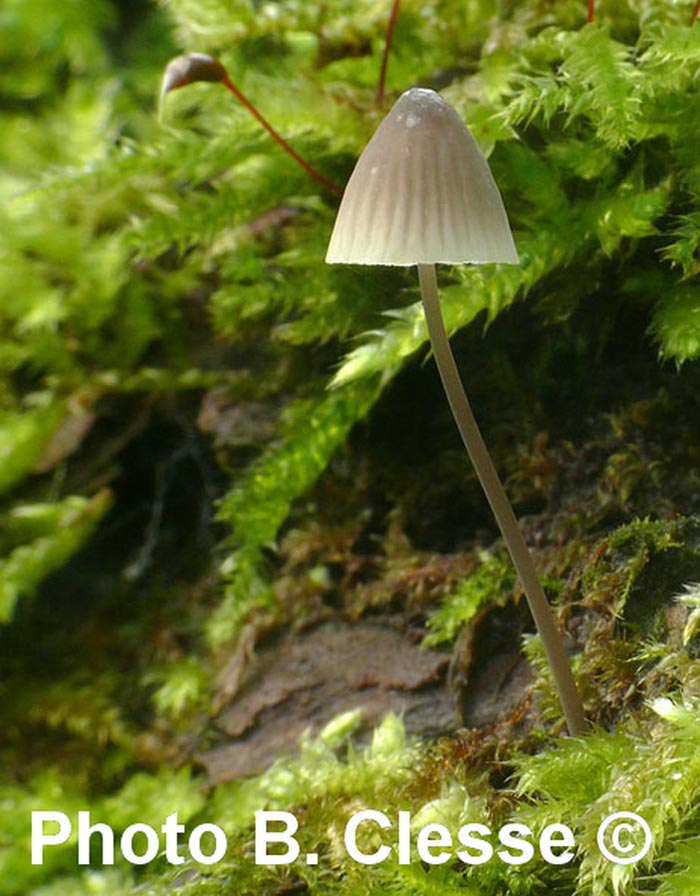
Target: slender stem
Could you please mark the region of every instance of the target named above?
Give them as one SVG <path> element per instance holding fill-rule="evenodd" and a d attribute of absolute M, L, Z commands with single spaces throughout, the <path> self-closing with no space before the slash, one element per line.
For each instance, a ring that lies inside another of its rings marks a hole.
<path fill-rule="evenodd" d="M 700 11 L 700 0 L 696 0 L 692 11 L 690 20 L 688 25 L 692 27 L 697 19 L 698 15 Z"/>
<path fill-rule="evenodd" d="M 289 144 L 269 123 L 246 97 L 241 92 L 230 79 L 226 74 L 220 81 L 236 98 L 258 121 L 272 137 L 307 173 L 332 192 L 337 195 L 342 194 L 342 189 L 319 173 L 302 157 Z"/>
<path fill-rule="evenodd" d="M 595 0 L 588 0 L 587 5 L 587 23 L 592 23 L 594 20 L 594 12 Z"/>
<path fill-rule="evenodd" d="M 381 63 L 379 79 L 376 96 L 377 105 L 382 102 L 384 95 L 387 67 L 396 23 L 400 4 L 400 0 L 393 0 L 393 3 L 387 28 L 384 48 Z"/>
<path fill-rule="evenodd" d="M 567 656 L 551 610 L 516 518 L 481 435 L 464 390 L 449 343 L 442 318 L 434 264 L 419 264 L 418 269 L 421 292 L 431 344 L 442 382 L 456 423 L 502 534 L 525 593 L 551 668 L 570 734 L 577 735 L 584 733 L 587 727 L 580 698 L 576 688 Z"/>

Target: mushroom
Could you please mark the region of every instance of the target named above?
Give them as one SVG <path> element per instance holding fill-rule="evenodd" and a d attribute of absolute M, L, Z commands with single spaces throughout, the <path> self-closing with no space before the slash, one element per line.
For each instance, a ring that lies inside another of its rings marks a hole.
<path fill-rule="evenodd" d="M 162 80 L 159 98 L 159 117 L 162 117 L 165 97 L 171 91 L 196 82 L 210 82 L 222 84 L 256 119 L 285 152 L 289 155 L 311 176 L 333 193 L 340 194 L 341 190 L 321 174 L 295 150 L 272 126 L 232 81 L 226 69 L 220 61 L 206 54 L 198 53 L 190 53 L 173 58 L 166 66 Z"/>
<path fill-rule="evenodd" d="M 565 649 L 525 540 L 477 425 L 463 388 L 441 316 L 435 263 L 518 263 L 518 257 L 501 197 L 480 148 L 454 109 L 431 89 L 413 88 L 404 93 L 380 125 L 361 155 L 345 189 L 326 256 L 328 263 L 374 264 L 418 267 L 420 288 L 431 345 L 453 416 L 509 551 L 545 649 L 571 735 L 585 732 L 586 722 Z"/>

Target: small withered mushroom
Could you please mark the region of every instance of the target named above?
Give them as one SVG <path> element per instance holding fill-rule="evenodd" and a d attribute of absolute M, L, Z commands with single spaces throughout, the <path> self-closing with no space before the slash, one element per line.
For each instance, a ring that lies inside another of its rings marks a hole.
<path fill-rule="evenodd" d="M 248 110 L 281 148 L 289 155 L 312 177 L 333 193 L 340 194 L 340 189 L 320 173 L 295 150 L 276 130 L 232 81 L 224 65 L 218 60 L 206 54 L 198 53 L 190 53 L 173 58 L 167 65 L 163 75 L 159 97 L 159 116 L 162 116 L 165 98 L 170 91 L 198 82 L 220 83 Z"/>
<path fill-rule="evenodd" d="M 501 197 L 483 153 L 455 110 L 433 90 L 414 88 L 402 94 L 361 154 L 344 193 L 326 255 L 328 263 L 372 264 L 406 266 L 417 265 L 422 299 L 432 348 L 447 397 L 461 435 L 512 558 L 548 658 L 571 735 L 586 731 L 583 710 L 564 647 L 525 540 L 477 425 L 463 387 L 447 337 L 440 308 L 435 263 L 518 263 L 518 256 Z"/>

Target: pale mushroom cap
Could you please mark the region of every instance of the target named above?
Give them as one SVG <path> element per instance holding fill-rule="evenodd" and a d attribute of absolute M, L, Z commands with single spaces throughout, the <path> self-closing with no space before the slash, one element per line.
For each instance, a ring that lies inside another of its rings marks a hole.
<path fill-rule="evenodd" d="M 436 263 L 476 263 L 502 262 L 517 264 L 519 260 L 501 197 L 486 161 L 475 140 L 454 109 L 431 89 L 412 88 L 403 94 L 380 125 L 360 156 L 343 195 L 326 256 L 328 263 L 377 264 L 403 266 Z"/>

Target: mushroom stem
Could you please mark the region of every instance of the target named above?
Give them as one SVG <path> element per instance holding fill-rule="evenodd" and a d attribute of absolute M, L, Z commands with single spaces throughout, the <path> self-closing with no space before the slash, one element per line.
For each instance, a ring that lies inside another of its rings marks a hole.
<path fill-rule="evenodd" d="M 418 270 L 421 293 L 430 340 L 441 379 L 457 426 L 500 529 L 525 593 L 551 668 L 555 684 L 571 736 L 585 733 L 587 727 L 580 697 L 577 691 L 567 656 L 550 607 L 514 513 L 479 430 L 462 384 L 446 333 L 441 312 L 434 264 L 418 264 Z"/>

